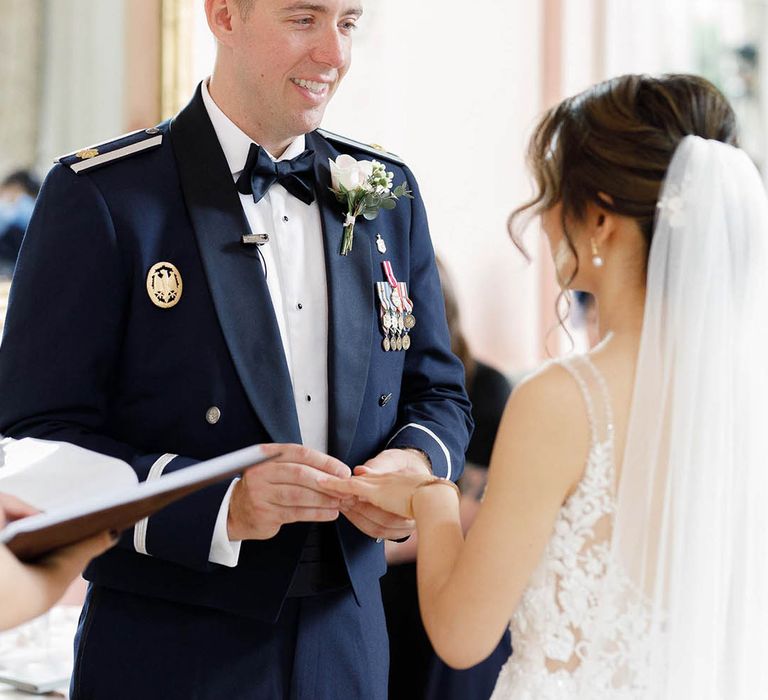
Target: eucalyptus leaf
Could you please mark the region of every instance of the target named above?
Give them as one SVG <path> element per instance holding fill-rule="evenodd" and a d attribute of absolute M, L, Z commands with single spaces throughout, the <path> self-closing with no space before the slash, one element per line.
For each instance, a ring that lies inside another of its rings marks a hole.
<path fill-rule="evenodd" d="M 379 212 L 377 209 L 375 210 L 368 209 L 363 212 L 363 217 L 367 220 L 371 221 L 377 218 Z"/>
<path fill-rule="evenodd" d="M 364 198 L 358 195 L 354 195 L 350 193 L 348 200 L 349 209 L 354 209 L 359 207 L 364 203 Z"/>
<path fill-rule="evenodd" d="M 384 199 L 381 203 L 381 208 L 387 210 L 392 210 L 396 208 L 396 201 L 392 199 Z"/>
<path fill-rule="evenodd" d="M 402 183 L 393 189 L 393 194 L 397 197 L 401 197 L 406 195 L 408 191 L 405 183 Z"/>

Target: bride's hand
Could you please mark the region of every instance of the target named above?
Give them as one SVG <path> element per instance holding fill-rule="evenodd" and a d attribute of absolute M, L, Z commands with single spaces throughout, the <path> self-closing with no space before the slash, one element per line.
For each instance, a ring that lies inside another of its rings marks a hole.
<path fill-rule="evenodd" d="M 430 479 L 421 473 L 395 472 L 381 473 L 370 472 L 344 480 L 333 480 L 322 477 L 318 479 L 318 484 L 330 494 L 343 498 L 355 497 L 363 502 L 369 503 L 383 510 L 401 517 L 410 519 L 414 516 L 411 511 L 411 502 L 414 491 L 418 485 Z"/>

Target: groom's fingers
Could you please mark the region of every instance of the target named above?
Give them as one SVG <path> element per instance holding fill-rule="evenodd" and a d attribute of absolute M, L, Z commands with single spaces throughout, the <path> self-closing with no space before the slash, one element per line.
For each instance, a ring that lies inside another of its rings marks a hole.
<path fill-rule="evenodd" d="M 336 519 L 342 499 L 320 488 L 317 481 L 321 477 L 331 480 L 349 479 L 351 475 L 350 469 L 340 461 L 326 454 L 301 445 L 291 444 L 266 444 L 261 446 L 269 459 L 245 470 L 241 479 L 236 483 L 230 499 L 227 526 L 228 536 L 233 540 L 255 539 L 260 540 L 273 538 L 284 524 L 301 521 L 326 521 Z"/>
<path fill-rule="evenodd" d="M 339 510 L 335 508 L 288 507 L 279 507 L 276 511 L 281 522 L 285 524 L 299 522 L 330 522 L 336 520 L 339 515 Z"/>
<path fill-rule="evenodd" d="M 369 487 L 365 484 L 358 483 L 358 479 L 342 479 L 323 476 L 317 476 L 316 482 L 317 486 L 324 492 L 342 497 L 358 497 L 364 494 Z"/>
<path fill-rule="evenodd" d="M 326 492 L 321 486 L 321 481 L 331 484 L 343 482 L 349 480 L 326 474 L 316 469 L 303 464 L 271 462 L 256 466 L 255 470 L 262 469 L 258 473 L 266 482 L 275 486 L 280 485 L 294 485 L 319 491 Z"/>
<path fill-rule="evenodd" d="M 340 478 L 345 478 L 351 476 L 351 471 L 349 467 L 339 460 L 324 453 L 302 445 L 294 444 L 270 444 L 261 445 L 267 454 L 274 457 L 270 461 L 282 464 L 293 464 L 303 465 Z"/>
<path fill-rule="evenodd" d="M 321 493 L 314 489 L 290 484 L 273 485 L 266 496 L 269 504 L 276 506 L 283 506 L 307 508 L 315 508 L 338 509 L 340 500 L 338 496 Z"/>

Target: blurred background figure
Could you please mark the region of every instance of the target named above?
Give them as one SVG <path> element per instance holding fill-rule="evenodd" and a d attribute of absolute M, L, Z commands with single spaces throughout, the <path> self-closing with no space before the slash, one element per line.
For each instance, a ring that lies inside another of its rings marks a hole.
<path fill-rule="evenodd" d="M 574 306 L 573 323 L 576 328 L 582 330 L 586 336 L 588 348 L 592 348 L 600 341 L 598 315 L 598 311 L 595 297 L 588 292 L 577 291 L 573 293 Z"/>
<path fill-rule="evenodd" d="M 3 179 L 0 185 L 0 276 L 8 277 L 12 276 L 19 250 L 34 207 L 35 201 L 40 188 L 40 181 L 28 170 L 16 170 Z"/>
<path fill-rule="evenodd" d="M 490 697 L 501 667 L 511 651 L 508 631 L 497 648 L 485 661 L 470 669 L 459 671 L 450 668 L 437 657 L 429 641 L 420 617 L 416 582 L 416 534 L 404 543 L 387 542 L 388 573 L 382 578 L 382 591 L 390 643 L 390 660 L 389 697 L 393 700 L 485 700 Z M 488 466 L 499 423 L 513 386 L 504 374 L 474 358 L 461 328 L 459 308 L 453 285 L 444 265 L 437 259 L 453 351 L 462 361 L 465 368 L 467 392 L 471 401 L 475 430 L 467 450 L 464 473 L 459 482 L 462 492 L 461 509 L 464 531 L 468 530 L 476 516 L 486 483 Z"/>

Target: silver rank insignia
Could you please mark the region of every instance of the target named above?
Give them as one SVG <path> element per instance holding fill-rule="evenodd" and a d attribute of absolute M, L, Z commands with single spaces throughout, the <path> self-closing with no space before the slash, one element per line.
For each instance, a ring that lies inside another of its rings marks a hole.
<path fill-rule="evenodd" d="M 159 308 L 166 309 L 174 307 L 181 299 L 183 288 L 182 278 L 177 268 L 171 262 L 159 262 L 151 267 L 147 275 L 146 284 L 147 292 L 152 303 Z"/>

